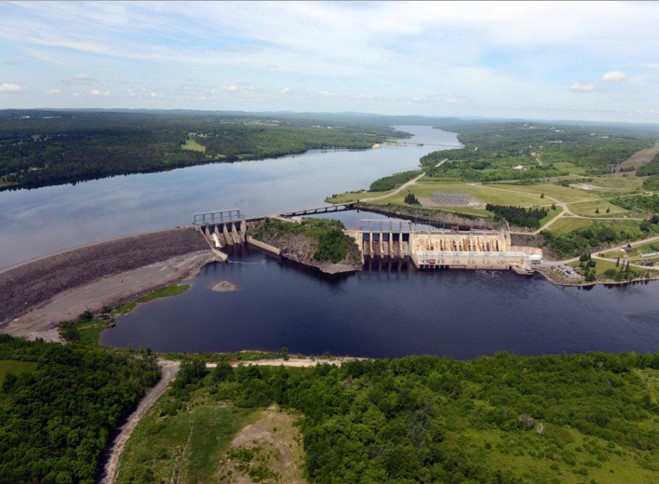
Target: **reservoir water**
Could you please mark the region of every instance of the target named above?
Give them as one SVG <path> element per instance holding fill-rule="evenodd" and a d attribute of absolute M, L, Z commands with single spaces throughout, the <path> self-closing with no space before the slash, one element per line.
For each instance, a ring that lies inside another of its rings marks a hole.
<path fill-rule="evenodd" d="M 348 276 L 329 278 L 245 248 L 232 254 L 230 264 L 208 264 L 192 282 L 193 287 L 181 296 L 145 303 L 101 335 L 101 344 L 126 347 L 148 347 L 160 351 L 232 351 L 244 349 L 278 350 L 285 345 L 291 352 L 344 354 L 390 357 L 414 353 L 428 353 L 464 358 L 504 350 L 524 354 L 590 351 L 657 351 L 659 347 L 659 282 L 616 288 L 597 287 L 591 290 L 561 289 L 540 278 L 526 279 L 507 272 L 472 272 L 462 271 L 416 272 L 406 264 L 382 267 L 372 263 L 364 272 Z M 153 174 L 123 176 L 77 184 L 0 193 L 0 268 L 62 249 L 119 236 L 189 224 L 194 212 L 226 208 L 240 208 L 248 217 L 321 205 L 328 194 L 365 188 L 376 178 L 417 167 L 419 158 L 432 150 L 459 146 L 456 135 L 426 127 L 398 127 L 415 135 L 409 142 L 365 151 L 317 151 L 278 159 L 230 164 L 213 164 Z M 225 279 L 240 285 L 238 292 L 213 293 L 212 286 Z M 347 212 L 336 215 L 353 225 L 362 214 Z M 363 214 L 364 218 L 379 218 L 373 214 Z"/>
<path fill-rule="evenodd" d="M 399 171 L 417 168 L 420 157 L 432 151 L 460 146 L 456 134 L 420 126 L 398 126 L 400 130 L 415 134 L 412 139 L 384 145 L 377 149 L 356 151 L 338 150 L 313 151 L 304 154 L 254 162 L 219 163 L 173 170 L 168 172 L 122 176 L 80 183 L 29 190 L 0 192 L 0 269 L 42 255 L 88 243 L 126 235 L 191 224 L 193 213 L 218 209 L 237 208 L 250 217 L 324 205 L 324 198 L 330 194 L 365 188 L 375 179 Z"/>
<path fill-rule="evenodd" d="M 659 283 L 654 283 L 612 288 L 599 286 L 589 290 L 556 287 L 540 277 L 527 279 L 506 271 L 458 271 L 416 272 L 410 264 L 380 265 L 377 260 L 363 272 L 339 278 L 324 276 L 263 254 L 255 249 L 246 248 L 231 254 L 231 264 L 214 263 L 204 267 L 187 292 L 174 298 L 157 300 L 140 306 L 132 313 L 120 318 L 117 326 L 102 333 L 101 342 L 105 345 L 151 349 L 159 351 L 236 351 L 244 349 L 277 350 L 286 346 L 291 352 L 379 357 L 390 357 L 421 353 L 467 358 L 503 350 L 521 354 L 553 354 L 563 352 L 606 351 L 656 351 L 659 347 Z M 213 292 L 212 287 L 224 279 L 240 286 L 235 292 Z"/>

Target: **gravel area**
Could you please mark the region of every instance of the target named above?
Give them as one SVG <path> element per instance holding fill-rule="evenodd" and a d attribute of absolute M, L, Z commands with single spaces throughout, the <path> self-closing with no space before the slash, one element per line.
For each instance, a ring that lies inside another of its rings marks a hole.
<path fill-rule="evenodd" d="M 202 236 L 192 228 L 184 228 L 162 231 L 112 240 L 62 252 L 22 264 L 0 272 L 0 327 L 32 308 L 49 300 L 61 292 L 84 285 L 109 275 L 117 274 L 165 260 L 175 256 L 208 249 L 208 245 Z"/>

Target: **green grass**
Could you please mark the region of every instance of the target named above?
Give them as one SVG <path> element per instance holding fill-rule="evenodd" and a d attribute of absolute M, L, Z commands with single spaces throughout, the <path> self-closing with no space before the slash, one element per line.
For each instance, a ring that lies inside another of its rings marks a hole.
<path fill-rule="evenodd" d="M 415 195 L 419 199 L 423 198 L 430 199 L 433 192 L 439 191 L 468 193 L 470 197 L 484 204 L 489 203 L 500 205 L 510 205 L 526 207 L 545 205 L 550 201 L 544 200 L 537 194 L 513 193 L 504 190 L 500 190 L 498 185 L 494 186 L 477 184 L 441 182 L 426 180 L 422 178 L 420 182 L 411 187 L 409 191 Z M 403 200 L 408 190 L 405 190 L 394 196 L 372 203 L 381 204 L 393 203 L 396 204 L 403 204 Z M 449 207 L 455 209 L 461 209 L 461 207 Z"/>
<path fill-rule="evenodd" d="M 485 430 L 469 433 L 460 445 L 471 448 L 479 461 L 491 468 L 503 468 L 522 478 L 522 482 L 559 482 L 564 483 L 603 482 L 640 483 L 654 481 L 657 472 L 643 468 L 633 454 L 614 447 L 613 449 L 602 439 L 585 435 L 569 426 L 559 426 L 545 423 L 544 433 L 540 435 L 534 430 L 523 432 L 509 433 L 493 430 Z M 586 450 L 591 448 L 595 453 Z M 585 469 L 588 476 L 583 475 Z"/>
<path fill-rule="evenodd" d="M 585 169 L 581 167 L 578 167 L 572 163 L 568 162 L 555 162 L 553 164 L 556 169 L 563 171 L 563 170 L 567 171 L 572 175 L 582 175 L 585 171 Z"/>
<path fill-rule="evenodd" d="M 184 150 L 192 151 L 196 152 L 205 153 L 206 151 L 206 147 L 200 144 L 193 138 L 188 138 L 185 143 L 180 147 Z"/>
<path fill-rule="evenodd" d="M 173 284 L 160 289 L 122 305 L 118 306 L 113 312 L 120 314 L 125 314 L 130 312 L 139 304 L 148 302 L 159 298 L 176 296 L 182 294 L 190 288 L 190 284 L 181 285 Z"/>
<path fill-rule="evenodd" d="M 559 185 L 551 184 L 521 185 L 511 185 L 497 184 L 492 186 L 499 188 L 533 194 L 545 194 L 545 196 L 554 198 L 565 203 L 594 200 L 600 199 L 597 194 L 590 192 L 573 188 L 565 187 Z"/>
<path fill-rule="evenodd" d="M 549 208 L 548 213 L 545 217 L 540 220 L 540 225 L 541 227 L 552 220 L 559 215 L 562 211 L 560 207 L 558 207 L 554 209 Z M 552 228 L 551 226 L 550 229 Z"/>
<path fill-rule="evenodd" d="M 80 337 L 79 344 L 93 346 L 97 346 L 98 344 L 101 332 L 106 329 L 107 326 L 105 322 L 97 319 L 93 319 L 88 321 L 77 321 L 76 326 L 80 333 Z"/>
<path fill-rule="evenodd" d="M 182 482 L 214 482 L 221 457 L 235 435 L 246 425 L 256 420 L 260 412 L 258 410 L 238 408 L 224 402 L 218 402 L 208 393 L 203 390 L 174 415 L 169 415 L 169 394 L 163 395 L 140 422 L 128 442 L 122 456 L 117 482 L 129 482 L 137 476 L 143 476 L 146 481 L 155 482 L 176 480 Z"/>
<path fill-rule="evenodd" d="M 28 373 L 33 372 L 36 368 L 36 363 L 32 362 L 19 361 L 11 360 L 0 360 L 0 385 L 4 380 L 6 373 L 12 373 L 16 375 L 23 373 Z"/>
<path fill-rule="evenodd" d="M 572 217 L 563 217 L 548 228 L 553 232 L 563 233 L 567 233 L 572 231 L 576 229 L 590 226 L 593 222 L 592 220 L 576 218 Z"/>
<path fill-rule="evenodd" d="M 570 203 L 569 207 L 573 214 L 591 217 L 598 217 L 617 216 L 629 213 L 629 211 L 619 206 L 612 204 L 606 200 L 602 199 L 590 201 Z M 595 213 L 596 209 L 598 209 L 600 213 Z M 609 213 L 605 212 L 609 208 Z"/>

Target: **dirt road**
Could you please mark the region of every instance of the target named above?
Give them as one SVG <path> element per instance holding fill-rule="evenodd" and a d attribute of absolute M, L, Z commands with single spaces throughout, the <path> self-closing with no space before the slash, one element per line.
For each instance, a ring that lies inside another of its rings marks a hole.
<path fill-rule="evenodd" d="M 160 360 L 159 364 L 161 371 L 161 379 L 149 392 L 140 403 L 137 409 L 130 415 L 125 423 L 119 428 L 119 432 L 112 442 L 104 458 L 105 464 L 102 472 L 99 478 L 99 482 L 103 484 L 110 484 L 115 481 L 119 467 L 121 455 L 130 436 L 143 416 L 168 388 L 169 384 L 176 376 L 179 369 L 180 363 L 175 361 Z"/>

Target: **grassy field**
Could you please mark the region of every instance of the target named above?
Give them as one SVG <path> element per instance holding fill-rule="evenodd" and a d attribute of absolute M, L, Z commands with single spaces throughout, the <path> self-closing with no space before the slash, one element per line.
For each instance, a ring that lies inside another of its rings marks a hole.
<path fill-rule="evenodd" d="M 206 151 L 206 147 L 200 144 L 193 138 L 188 138 L 185 143 L 180 147 L 184 150 L 192 151 L 196 152 L 205 153 Z"/>
<path fill-rule="evenodd" d="M 567 233 L 572 231 L 576 229 L 590 226 L 593 222 L 592 220 L 576 218 L 572 217 L 564 217 L 557 221 L 550 227 L 551 231 L 561 233 Z"/>
<path fill-rule="evenodd" d="M 419 198 L 430 199 L 433 192 L 454 192 L 467 193 L 474 201 L 478 201 L 484 204 L 489 203 L 501 205 L 511 205 L 527 207 L 551 204 L 549 200 L 542 199 L 539 194 L 512 193 L 495 187 L 485 186 L 481 184 L 440 182 L 422 179 L 415 185 L 410 187 L 409 191 Z M 404 191 L 394 196 L 373 203 L 383 204 L 392 203 L 397 203 L 402 204 L 405 196 L 408 190 Z"/>
<path fill-rule="evenodd" d="M 563 171 L 563 170 L 567 171 L 572 175 L 582 175 L 585 171 L 585 169 L 581 167 L 578 167 L 572 163 L 568 162 L 555 162 L 554 167 L 559 170 Z"/>
<path fill-rule="evenodd" d="M 235 435 L 246 425 L 255 421 L 259 415 L 259 410 L 237 408 L 224 402 L 217 401 L 208 393 L 196 394 L 187 404 L 186 408 L 180 409 L 174 414 L 168 406 L 168 394 L 164 395 L 149 411 L 136 428 L 127 444 L 123 454 L 117 479 L 117 483 L 132 482 L 135 477 L 145 482 L 217 482 L 216 473 L 222 456 Z"/>
<path fill-rule="evenodd" d="M 595 217 L 618 216 L 629 213 L 629 211 L 619 206 L 612 204 L 609 201 L 602 199 L 590 201 L 569 203 L 569 208 L 573 214 L 591 217 Z M 597 209 L 600 213 L 595 213 Z M 609 211 L 607 214 L 607 208 Z"/>
<path fill-rule="evenodd" d="M 122 305 L 118 306 L 113 312 L 120 314 L 125 314 L 130 312 L 139 304 L 148 302 L 159 298 L 176 296 L 186 291 L 190 288 L 190 284 L 181 285 L 173 284 L 160 289 Z"/>
<path fill-rule="evenodd" d="M 36 363 L 32 362 L 28 362 L 11 360 L 0 360 L 0 385 L 4 380 L 6 373 L 12 373 L 16 375 L 23 373 L 30 373 L 36 369 Z"/>

